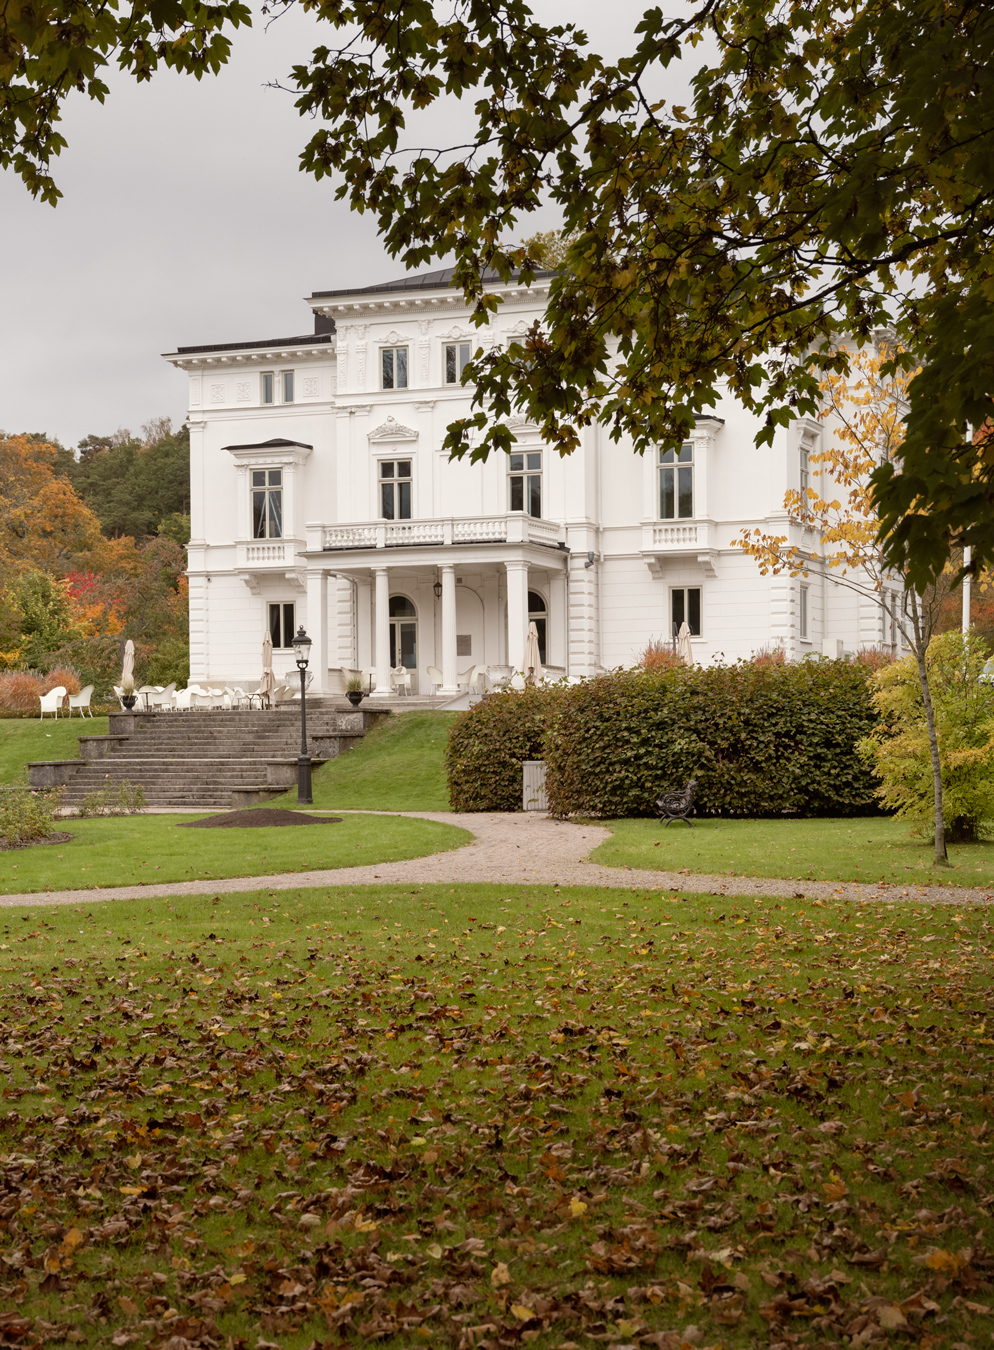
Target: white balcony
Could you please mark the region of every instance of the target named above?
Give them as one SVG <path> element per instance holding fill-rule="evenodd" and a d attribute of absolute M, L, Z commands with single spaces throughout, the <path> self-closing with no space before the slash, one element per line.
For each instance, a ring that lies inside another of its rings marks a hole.
<path fill-rule="evenodd" d="M 261 581 L 269 578 L 283 578 L 299 589 L 304 589 L 304 573 L 296 554 L 304 549 L 304 540 L 289 537 L 281 539 L 239 541 L 236 545 L 236 572 L 254 594 L 258 594 Z"/>
<path fill-rule="evenodd" d="M 707 574 L 714 575 L 717 555 L 716 533 L 714 522 L 710 520 L 669 520 L 644 523 L 642 527 L 642 543 L 641 552 L 654 576 L 661 575 L 667 559 L 694 559 L 700 563 Z"/>
<path fill-rule="evenodd" d="M 381 521 L 344 525 L 321 526 L 319 548 L 324 551 L 342 551 L 498 543 L 539 544 L 555 548 L 564 538 L 564 528 L 555 522 L 532 517 L 522 513 L 511 513 L 507 515 L 424 520 Z"/>

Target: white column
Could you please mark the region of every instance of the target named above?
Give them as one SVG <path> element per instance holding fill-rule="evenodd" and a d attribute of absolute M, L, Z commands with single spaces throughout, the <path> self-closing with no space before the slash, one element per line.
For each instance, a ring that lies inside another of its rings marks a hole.
<path fill-rule="evenodd" d="M 551 578 L 547 628 L 547 664 L 568 667 L 568 636 L 566 630 L 566 571 L 558 574 L 553 572 Z"/>
<path fill-rule="evenodd" d="M 507 661 L 515 672 L 523 671 L 524 653 L 528 621 L 528 564 L 522 561 L 507 561 L 505 565 L 507 576 L 507 602 L 508 640 Z"/>
<path fill-rule="evenodd" d="M 444 564 L 441 568 L 442 595 L 441 600 L 442 662 L 441 667 L 443 679 L 441 693 L 447 695 L 458 694 L 456 646 L 456 593 L 455 568 L 453 564 Z"/>
<path fill-rule="evenodd" d="M 376 683 L 372 695 L 382 697 L 391 696 L 393 692 L 390 676 L 389 627 L 389 573 L 387 567 L 374 568 L 375 584 L 375 626 L 374 659 L 376 671 Z"/>
<path fill-rule="evenodd" d="M 323 571 L 309 571 L 307 575 L 307 628 L 312 641 L 310 652 L 310 668 L 312 675 L 311 692 L 318 694 L 326 693 L 328 685 L 328 623 L 327 574 Z"/>

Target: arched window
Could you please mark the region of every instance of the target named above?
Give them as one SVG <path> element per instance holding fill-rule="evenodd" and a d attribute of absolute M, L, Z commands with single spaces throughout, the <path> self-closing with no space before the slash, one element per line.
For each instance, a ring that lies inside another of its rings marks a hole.
<path fill-rule="evenodd" d="M 540 657 L 543 666 L 547 661 L 547 608 L 545 600 L 540 593 L 529 590 L 528 595 L 528 615 L 529 623 L 534 622 L 538 633 Z"/>
<path fill-rule="evenodd" d="M 417 670 L 417 611 L 412 601 L 407 596 L 395 595 L 390 598 L 389 605 L 390 631 L 390 665 L 395 669 L 399 664 L 410 670 Z"/>

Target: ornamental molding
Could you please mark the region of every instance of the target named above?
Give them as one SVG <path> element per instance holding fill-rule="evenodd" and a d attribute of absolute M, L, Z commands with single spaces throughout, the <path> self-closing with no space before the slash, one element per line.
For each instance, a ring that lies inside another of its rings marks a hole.
<path fill-rule="evenodd" d="M 438 335 L 442 340 L 449 340 L 469 338 L 473 335 L 472 331 L 457 323 L 449 330 Z"/>
<path fill-rule="evenodd" d="M 392 416 L 388 416 L 385 422 L 368 433 L 368 441 L 373 442 L 400 441 L 404 440 L 408 441 L 417 440 L 419 435 L 418 431 L 397 422 Z"/>
<path fill-rule="evenodd" d="M 393 345 L 410 344 L 413 339 L 409 336 L 398 332 L 392 328 L 381 341 L 387 345 Z"/>

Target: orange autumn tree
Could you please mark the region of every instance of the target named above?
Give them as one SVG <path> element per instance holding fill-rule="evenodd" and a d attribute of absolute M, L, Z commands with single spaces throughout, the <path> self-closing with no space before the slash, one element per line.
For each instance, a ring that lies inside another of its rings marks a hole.
<path fill-rule="evenodd" d="M 56 471 L 60 452 L 56 446 L 28 435 L 6 435 L 0 432 L 0 573 L 6 582 L 27 570 L 38 570 L 58 574 L 67 570 L 74 555 L 97 546 L 101 537 L 100 524 L 95 514 L 81 499 L 65 476 Z"/>
<path fill-rule="evenodd" d="M 874 601 L 900 632 L 915 657 L 928 732 L 934 792 L 935 861 L 946 862 L 941 763 L 927 663 L 927 651 L 939 617 L 941 597 L 934 588 L 918 592 L 905 577 L 884 566 L 884 543 L 873 495 L 872 474 L 881 464 L 899 461 L 903 441 L 908 387 L 918 370 L 881 374 L 885 364 L 903 353 L 882 344 L 874 351 L 863 349 L 851 356 L 848 375 L 829 374 L 821 383 L 823 405 L 820 416 L 831 428 L 823 449 L 808 455 L 809 473 L 818 486 L 787 490 L 783 507 L 789 514 L 795 537 L 743 530 L 737 544 L 758 562 L 761 575 L 788 573 L 791 577 L 818 575 Z M 818 541 L 814 548 L 805 545 L 804 533 L 810 531 Z"/>

